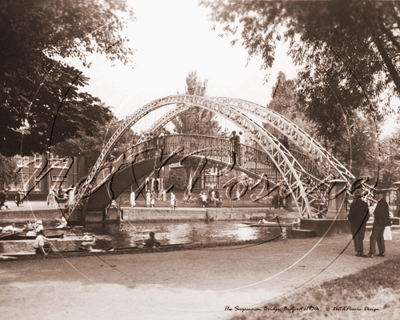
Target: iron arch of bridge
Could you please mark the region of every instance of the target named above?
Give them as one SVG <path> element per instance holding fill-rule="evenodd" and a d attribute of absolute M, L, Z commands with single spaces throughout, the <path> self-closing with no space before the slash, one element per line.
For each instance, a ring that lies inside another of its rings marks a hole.
<path fill-rule="evenodd" d="M 84 196 L 88 198 L 88 201 L 86 209 L 91 210 L 103 209 L 109 205 L 115 199 L 125 190 L 132 185 L 135 190 L 140 187 L 138 181 L 145 177 L 149 177 L 150 178 L 154 170 L 159 170 L 162 166 L 180 162 L 185 159 L 188 160 L 192 159 L 200 161 L 205 157 L 197 155 L 175 155 L 169 158 L 164 162 L 157 154 L 157 156 L 136 162 L 126 164 L 110 176 L 90 192 L 91 193 Z M 235 168 L 239 171 L 245 173 L 249 178 L 260 179 L 259 175 L 243 168 Z M 223 161 L 207 158 L 207 162 L 218 165 L 227 166 L 230 165 Z M 262 181 L 274 184 L 273 182 L 265 178 L 261 178 Z M 166 158 L 168 154 L 163 157 Z M 259 196 L 262 197 L 263 193 Z"/>
<path fill-rule="evenodd" d="M 166 105 L 177 105 L 184 104 L 195 107 L 199 107 L 213 112 L 226 118 L 235 124 L 252 137 L 270 157 L 283 178 L 285 184 L 293 195 L 293 199 L 300 212 L 311 217 L 311 210 L 309 200 L 302 179 L 307 173 L 298 162 L 284 147 L 278 140 L 258 124 L 241 112 L 232 106 L 211 98 L 186 95 L 173 95 L 152 101 L 142 107 L 124 121 L 107 143 L 99 156 L 88 177 L 82 186 L 77 192 L 71 207 L 72 212 L 81 200 L 106 158 L 118 139 L 132 126 L 139 120 L 151 112 Z M 302 199 L 303 206 L 300 205 L 300 199 Z"/>
<path fill-rule="evenodd" d="M 333 175 L 345 181 L 350 188 L 350 181 L 355 178 L 352 173 L 314 139 L 298 126 L 275 111 L 270 109 L 245 100 L 222 97 L 211 97 L 212 100 L 222 103 L 238 110 L 247 112 L 261 119 L 284 135 L 298 147 L 313 161 L 323 176 Z M 157 120 L 147 131 L 153 133 L 159 130 L 181 113 L 189 109 L 190 105 L 181 104 L 162 117 Z M 142 142 L 144 138 L 138 141 Z"/>

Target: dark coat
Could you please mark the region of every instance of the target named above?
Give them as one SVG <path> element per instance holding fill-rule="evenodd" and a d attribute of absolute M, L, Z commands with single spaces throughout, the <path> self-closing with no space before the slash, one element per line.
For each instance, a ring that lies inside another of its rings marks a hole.
<path fill-rule="evenodd" d="M 6 200 L 6 193 L 4 191 L 0 191 L 0 203 L 3 204 L 4 204 L 4 203 Z"/>
<path fill-rule="evenodd" d="M 369 209 L 367 203 L 358 198 L 353 201 L 350 207 L 350 211 L 348 215 L 348 219 L 352 225 L 356 226 L 357 227 L 361 226 L 361 224 L 366 224 L 369 218 Z"/>
<path fill-rule="evenodd" d="M 383 226 L 383 227 L 392 225 L 389 216 L 389 207 L 385 199 L 383 197 L 382 199 L 378 201 L 377 205 L 374 211 L 374 225 L 379 226 Z"/>
<path fill-rule="evenodd" d="M 156 239 L 154 238 L 150 238 L 146 240 L 145 245 L 146 248 L 151 248 L 155 246 L 158 247 L 160 246 L 160 242 L 156 241 Z"/>

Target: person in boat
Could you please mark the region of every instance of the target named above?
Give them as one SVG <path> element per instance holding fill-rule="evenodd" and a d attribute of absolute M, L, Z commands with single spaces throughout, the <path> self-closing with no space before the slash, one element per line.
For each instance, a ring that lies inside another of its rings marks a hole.
<path fill-rule="evenodd" d="M 35 232 L 38 233 L 39 233 L 39 232 L 44 230 L 44 228 L 41 220 L 38 220 L 36 223 Z"/>
<path fill-rule="evenodd" d="M 24 228 L 30 230 L 34 229 L 34 227 L 31 221 L 27 220 L 25 226 L 24 224 Z"/>
<path fill-rule="evenodd" d="M 151 248 L 158 247 L 160 246 L 160 242 L 156 241 L 155 237 L 155 233 L 154 232 L 150 232 L 149 235 L 149 240 L 148 238 L 144 244 L 144 248 Z"/>
<path fill-rule="evenodd" d="M 44 228 L 41 220 L 37 220 L 32 226 L 33 226 L 33 230 L 28 231 L 26 234 L 28 236 L 37 236 L 37 235 L 40 231 L 44 231 Z"/>
<path fill-rule="evenodd" d="M 81 244 L 85 249 L 89 251 L 93 251 L 93 247 L 91 246 L 95 245 L 96 240 L 95 236 L 91 235 L 88 233 L 84 233 Z"/>
<path fill-rule="evenodd" d="M 46 241 L 47 240 L 44 235 L 43 230 L 40 230 L 38 233 L 36 238 L 33 244 L 33 246 L 35 249 L 36 254 L 41 255 L 49 255 L 47 254 L 51 251 L 51 247 L 49 242 L 48 244 Z"/>
<path fill-rule="evenodd" d="M 59 225 L 55 228 L 63 228 L 67 227 L 68 223 L 64 216 L 62 214 L 61 218 L 56 218 L 56 219 L 59 223 Z"/>
<path fill-rule="evenodd" d="M 17 232 L 21 232 L 24 230 L 16 227 L 15 228 L 15 223 L 12 223 L 12 225 L 7 226 L 3 228 L 2 232 L 4 233 L 7 232 L 12 233 Z"/>

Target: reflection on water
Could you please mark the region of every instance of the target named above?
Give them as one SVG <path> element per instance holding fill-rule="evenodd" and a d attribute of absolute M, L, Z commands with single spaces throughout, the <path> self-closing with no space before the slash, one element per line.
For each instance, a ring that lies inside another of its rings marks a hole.
<path fill-rule="evenodd" d="M 162 245 L 173 244 L 178 244 L 198 242 L 206 243 L 232 242 L 250 240 L 268 240 L 277 237 L 280 233 L 280 228 L 263 228 L 251 227 L 236 221 L 197 222 L 168 222 L 146 223 L 134 223 L 126 222 L 119 224 L 89 224 L 85 225 L 85 229 L 98 235 L 108 235 L 113 239 L 112 244 L 114 248 L 123 247 L 130 247 L 142 242 L 147 239 L 150 231 L 156 232 L 156 238 Z"/>

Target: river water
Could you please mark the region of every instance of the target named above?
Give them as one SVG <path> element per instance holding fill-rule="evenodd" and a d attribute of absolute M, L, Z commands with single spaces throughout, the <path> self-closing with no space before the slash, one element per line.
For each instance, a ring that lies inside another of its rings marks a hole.
<path fill-rule="evenodd" d="M 251 227 L 240 221 L 219 221 L 209 222 L 199 221 L 181 222 L 177 221 L 165 222 L 147 222 L 145 223 L 124 221 L 123 223 L 88 223 L 83 226 L 77 226 L 73 230 L 63 231 L 45 230 L 56 226 L 54 222 L 44 222 L 45 234 L 51 234 L 63 232 L 65 241 L 69 240 L 73 240 L 76 235 L 81 236 L 86 232 L 95 234 L 97 239 L 96 247 L 104 249 L 108 247 L 119 248 L 133 247 L 142 244 L 149 236 L 149 232 L 154 232 L 157 240 L 163 245 L 176 244 L 198 243 L 209 244 L 236 242 L 250 240 L 258 240 L 267 241 L 278 237 L 281 233 L 281 229 L 277 227 Z M 4 251 L 16 250 L 22 251 L 27 250 L 24 245 L 18 250 L 17 243 L 14 242 L 12 248 Z M 23 224 L 16 223 L 16 227 L 23 227 Z M 70 247 L 64 249 L 70 250 Z"/>
<path fill-rule="evenodd" d="M 134 246 L 142 242 L 148 238 L 151 231 L 156 234 L 156 238 L 162 245 L 173 244 L 195 243 L 197 242 L 206 244 L 215 243 L 222 243 L 243 241 L 250 240 L 267 240 L 278 237 L 281 232 L 280 228 L 251 227 L 240 222 L 234 221 L 195 222 L 168 222 L 146 223 L 132 223 L 126 222 L 119 224 L 93 225 L 88 223 L 85 228 L 88 232 L 92 232 L 98 235 L 108 235 L 112 237 L 112 243 L 114 247 L 127 247 Z"/>

